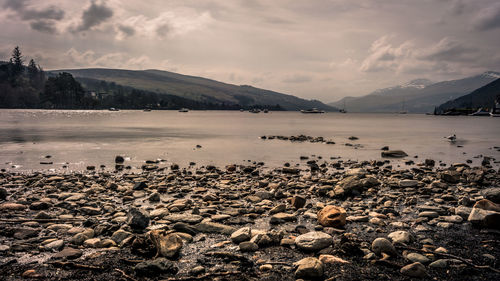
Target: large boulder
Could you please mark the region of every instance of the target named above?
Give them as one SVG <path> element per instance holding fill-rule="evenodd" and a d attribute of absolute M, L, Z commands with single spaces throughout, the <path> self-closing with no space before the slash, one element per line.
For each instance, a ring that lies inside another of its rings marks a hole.
<path fill-rule="evenodd" d="M 486 199 L 484 199 L 477 202 L 473 207 L 470 214 L 469 213 L 468 221 L 477 226 L 482 227 L 489 228 L 500 229 L 500 205 Z"/>
<path fill-rule="evenodd" d="M 318 223 L 326 227 L 337 227 L 335 228 L 343 227 L 346 223 L 346 212 L 343 208 L 331 205 L 328 205 L 318 212 L 317 219 L 318 217 Z"/>
<path fill-rule="evenodd" d="M 310 251 L 316 251 L 320 250 L 329 246 L 333 243 L 333 238 L 329 234 L 322 232 L 317 231 L 313 231 L 299 236 L 295 239 L 295 243 L 297 247 L 303 250 Z"/>
<path fill-rule="evenodd" d="M 144 210 L 136 208 L 131 208 L 129 211 L 127 218 L 127 224 L 135 231 L 139 231 L 143 230 L 148 227 L 150 220 L 148 213 Z"/>

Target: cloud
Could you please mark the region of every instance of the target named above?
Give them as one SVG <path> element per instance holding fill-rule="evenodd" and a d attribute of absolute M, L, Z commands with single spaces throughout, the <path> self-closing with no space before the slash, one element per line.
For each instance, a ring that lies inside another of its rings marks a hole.
<path fill-rule="evenodd" d="M 450 37 L 444 37 L 436 43 L 429 46 L 419 47 L 415 46 L 412 42 L 407 41 L 398 46 L 390 43 L 391 36 L 383 36 L 375 41 L 372 45 L 368 56 L 364 60 L 361 65 L 360 70 L 364 72 L 390 72 L 398 74 L 418 74 L 431 73 L 447 75 L 459 74 L 466 69 L 476 69 L 484 66 L 488 64 L 484 59 L 479 48 L 471 46 Z"/>
<path fill-rule="evenodd" d="M 375 72 L 387 70 L 396 70 L 400 62 L 411 55 L 413 44 L 409 41 L 407 41 L 398 46 L 393 46 L 389 41 L 392 36 L 385 35 L 373 42 L 370 48 L 370 53 L 367 58 L 362 61 L 361 65 L 360 70 L 364 72 Z"/>
<path fill-rule="evenodd" d="M 289 76 L 284 79 L 283 80 L 284 83 L 301 83 L 310 82 L 312 81 L 312 77 L 308 75 L 300 74 L 295 74 L 290 76 Z"/>
<path fill-rule="evenodd" d="M 59 21 L 63 19 L 65 15 L 64 11 L 52 5 L 41 9 L 36 9 L 29 7 L 29 0 L 7 0 L 4 4 L 4 8 L 8 9 L 14 12 L 20 19 L 24 21 L 28 21 L 31 29 L 41 32 L 45 33 L 54 34 L 57 32 L 56 25 L 56 21 Z"/>
<path fill-rule="evenodd" d="M 5 0 L 4 7 L 13 11 L 16 12 L 19 17 L 24 20 L 40 20 L 45 19 L 58 20 L 62 20 L 65 14 L 64 11 L 54 6 L 50 6 L 42 9 L 34 9 L 28 7 L 28 0 Z"/>
<path fill-rule="evenodd" d="M 445 61 L 452 62 L 465 61 L 469 61 L 478 59 L 479 49 L 474 47 L 470 47 L 456 40 L 446 37 L 442 39 L 436 44 L 425 50 L 422 50 L 418 57 L 425 60 L 436 61 Z"/>
<path fill-rule="evenodd" d="M 117 30 L 117 34 L 116 39 L 118 40 L 122 40 L 125 38 L 133 36 L 136 32 L 136 30 L 131 26 L 130 25 L 118 24 L 116 28 Z"/>
<path fill-rule="evenodd" d="M 499 28 L 500 26 L 500 2 L 490 6 L 482 9 L 476 16 L 473 21 L 473 25 L 474 29 L 480 31 L 484 31 Z"/>
<path fill-rule="evenodd" d="M 30 26 L 32 29 L 43 33 L 54 34 L 57 32 L 55 25 L 56 24 L 52 21 L 46 20 L 38 20 L 30 22 Z"/>
<path fill-rule="evenodd" d="M 157 17 L 149 18 L 143 15 L 134 16 L 124 20 L 124 25 L 134 27 L 134 35 L 152 38 L 160 38 L 172 37 L 189 33 L 190 32 L 202 29 L 214 20 L 209 12 L 204 12 L 200 13 L 190 9 L 178 9 L 176 10 L 161 13 Z M 117 38 L 124 38 L 122 35 Z"/>
<path fill-rule="evenodd" d="M 118 68 L 139 69 L 154 68 L 155 63 L 147 56 L 143 55 L 136 57 L 130 55 L 122 52 L 115 52 L 104 54 L 98 54 L 92 50 L 88 50 L 84 52 L 80 52 L 73 47 L 64 53 L 64 59 L 69 66 L 74 67 L 97 67 Z"/>
<path fill-rule="evenodd" d="M 86 31 L 98 26 L 102 23 L 105 22 L 113 16 L 113 10 L 106 6 L 104 2 L 100 3 L 100 4 L 93 0 L 90 6 L 85 10 L 83 12 L 80 24 L 72 30 L 77 32 Z"/>

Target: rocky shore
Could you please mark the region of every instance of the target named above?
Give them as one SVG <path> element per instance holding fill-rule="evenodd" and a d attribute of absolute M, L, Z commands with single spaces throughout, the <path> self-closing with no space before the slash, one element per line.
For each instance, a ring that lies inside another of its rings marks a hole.
<path fill-rule="evenodd" d="M 435 161 L 428 159 L 410 168 L 395 170 L 389 161 L 344 162 L 340 160 L 319 163 L 315 160 L 308 161 L 308 167 L 265 168 L 261 165 L 216 167 L 212 166 L 180 168 L 176 165 L 136 173 L 97 171 L 52 174 L 36 173 L 28 174 L 0 173 L 0 275 L 2 280 L 39 279 L 44 280 L 364 280 L 500 280 L 500 171 L 488 165 L 473 167 L 460 163 L 445 167 L 434 167 Z"/>

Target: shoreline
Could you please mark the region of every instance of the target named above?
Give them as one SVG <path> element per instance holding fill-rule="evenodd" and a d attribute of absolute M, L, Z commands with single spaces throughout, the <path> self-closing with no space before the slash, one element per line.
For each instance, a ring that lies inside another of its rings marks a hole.
<path fill-rule="evenodd" d="M 375 279 L 408 280 L 413 273 L 424 279 L 445 280 L 494 280 L 500 277 L 498 261 L 500 257 L 500 210 L 496 210 L 500 192 L 500 170 L 489 167 L 470 167 L 466 164 L 457 164 L 447 167 L 434 167 L 435 162 L 396 170 L 375 161 L 328 162 L 325 166 L 309 166 L 309 170 L 292 167 L 265 169 L 259 165 L 198 166 L 187 169 L 173 166 L 161 171 L 144 171 L 132 174 L 107 172 L 41 173 L 24 174 L 7 172 L 0 173 L 0 274 L 7 280 L 34 278 L 57 280 L 90 280 L 94 279 L 123 280 L 212 280 L 218 278 L 225 280 L 342 280 Z M 325 206 L 335 206 L 342 209 L 324 211 Z M 476 268 L 470 264 L 487 267 Z"/>

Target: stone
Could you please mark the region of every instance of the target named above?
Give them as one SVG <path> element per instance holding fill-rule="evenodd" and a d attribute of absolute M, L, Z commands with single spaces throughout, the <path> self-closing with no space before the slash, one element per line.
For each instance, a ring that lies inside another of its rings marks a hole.
<path fill-rule="evenodd" d="M 183 242 L 180 236 L 175 233 L 166 234 L 160 230 L 154 230 L 149 232 L 149 236 L 152 241 L 157 249 L 157 253 L 161 256 L 168 258 L 172 258 L 178 255 L 183 245 Z"/>
<path fill-rule="evenodd" d="M 381 255 L 381 253 L 385 253 L 390 255 L 393 256 L 397 254 L 396 250 L 394 246 L 390 241 L 385 238 L 376 238 L 372 243 L 371 247 L 373 252 L 378 255 Z"/>
<path fill-rule="evenodd" d="M 134 270 L 138 276 L 145 276 L 150 277 L 157 276 L 163 274 L 175 274 L 179 271 L 175 263 L 165 258 L 156 258 L 158 259 L 145 261 L 138 264 L 134 267 Z"/>
<path fill-rule="evenodd" d="M 296 278 L 317 279 L 321 278 L 323 276 L 324 272 L 324 266 L 322 262 L 318 259 L 313 257 L 307 257 L 293 264 L 298 267 L 297 268 L 295 272 L 295 274 Z"/>
<path fill-rule="evenodd" d="M 486 199 L 482 199 L 474 205 L 468 218 L 468 221 L 477 226 L 488 228 L 500 229 L 500 205 L 492 202 Z"/>
<path fill-rule="evenodd" d="M 7 190 L 3 188 L 0 188 L 0 200 L 5 200 L 7 198 L 8 194 Z"/>
<path fill-rule="evenodd" d="M 245 227 L 241 228 L 232 233 L 230 238 L 231 238 L 232 242 L 237 244 L 241 242 L 246 241 L 251 239 L 251 231 L 250 227 Z"/>
<path fill-rule="evenodd" d="M 447 268 L 448 266 L 448 260 L 446 259 L 439 259 L 429 264 L 429 267 L 434 268 Z"/>
<path fill-rule="evenodd" d="M 423 211 L 418 214 L 418 218 L 419 217 L 436 218 L 440 216 L 439 215 L 437 212 L 431 211 Z"/>
<path fill-rule="evenodd" d="M 273 269 L 273 266 L 270 264 L 263 264 L 265 265 L 261 265 L 259 268 L 260 271 L 269 271 Z"/>
<path fill-rule="evenodd" d="M 196 225 L 195 224 L 195 229 L 200 232 L 207 233 L 217 233 L 221 234 L 230 235 L 236 230 L 234 227 L 218 223 L 211 222 L 207 221 L 203 221 Z"/>
<path fill-rule="evenodd" d="M 45 250 L 52 251 L 60 251 L 64 246 L 64 241 L 62 240 L 58 240 L 51 242 L 45 245 L 44 248 Z"/>
<path fill-rule="evenodd" d="M 324 264 L 346 264 L 350 262 L 338 257 L 332 255 L 324 254 L 319 256 L 319 260 Z"/>
<path fill-rule="evenodd" d="M 407 244 L 412 241 L 412 237 L 410 233 L 406 231 L 394 231 L 387 236 L 395 243 Z"/>
<path fill-rule="evenodd" d="M 111 238 L 115 243 L 119 245 L 120 244 L 129 237 L 133 235 L 133 234 L 122 229 L 119 229 L 112 234 Z"/>
<path fill-rule="evenodd" d="M 316 251 L 320 250 L 329 246 L 333 243 L 333 237 L 328 234 L 323 232 L 317 231 L 313 231 L 299 236 L 295 239 L 295 243 L 297 246 L 299 248 L 306 251 Z"/>
<path fill-rule="evenodd" d="M 448 183 L 458 183 L 460 180 L 460 175 L 458 172 L 452 171 L 445 171 L 438 174 L 438 176 L 439 178 Z"/>
<path fill-rule="evenodd" d="M 331 205 L 328 205 L 318 212 L 318 223 L 326 227 L 332 227 L 339 228 L 345 226 L 346 222 L 346 213 L 345 209 Z"/>
<path fill-rule="evenodd" d="M 291 202 L 292 206 L 293 206 L 297 209 L 303 208 L 304 207 L 306 203 L 306 199 L 304 197 L 298 196 L 293 196 Z"/>
<path fill-rule="evenodd" d="M 274 214 L 278 213 L 283 212 L 286 210 L 286 205 L 284 204 L 280 204 L 274 207 L 270 210 L 270 214 Z"/>
<path fill-rule="evenodd" d="M 249 241 L 245 241 L 240 243 L 239 242 L 239 247 L 240 251 L 245 252 L 253 252 L 258 250 L 259 248 L 259 247 L 256 243 Z"/>
<path fill-rule="evenodd" d="M 70 248 L 64 248 L 63 250 L 52 256 L 57 259 L 59 258 L 70 259 L 76 259 L 82 256 L 82 251 L 78 249 Z"/>
<path fill-rule="evenodd" d="M 143 190 L 147 188 L 148 186 L 146 182 L 142 181 L 140 182 L 136 182 L 133 187 L 133 190 Z"/>
<path fill-rule="evenodd" d="M 26 209 L 26 206 L 22 204 L 14 203 L 7 202 L 7 203 L 0 204 L 0 210 L 3 211 L 21 211 Z"/>
<path fill-rule="evenodd" d="M 297 216 L 293 214 L 283 213 L 278 213 L 271 216 L 270 220 L 270 224 L 278 224 L 286 222 L 296 221 L 297 220 Z"/>
<path fill-rule="evenodd" d="M 482 190 L 481 192 L 484 198 L 493 202 L 494 203 L 500 204 L 500 187 L 495 187 L 497 188 L 490 188 Z"/>
<path fill-rule="evenodd" d="M 428 275 L 427 271 L 424 265 L 418 262 L 416 262 L 405 266 L 400 269 L 401 274 L 411 277 L 415 277 L 420 278 L 427 277 Z"/>
<path fill-rule="evenodd" d="M 408 156 L 408 154 L 401 150 L 388 150 L 386 151 L 382 151 L 381 154 L 382 157 L 395 158 L 402 158 Z"/>
<path fill-rule="evenodd" d="M 164 216 L 163 219 L 173 222 L 182 222 L 192 224 L 200 223 L 203 219 L 203 217 L 199 215 L 191 214 L 169 214 L 171 215 Z"/>
<path fill-rule="evenodd" d="M 186 233 L 193 236 L 197 234 L 198 232 L 195 228 L 185 223 L 179 222 L 178 222 L 173 225 L 173 229 L 177 231 L 177 232 Z"/>
<path fill-rule="evenodd" d="M 399 181 L 399 186 L 402 187 L 414 187 L 418 186 L 419 182 L 417 180 L 413 180 L 406 179 Z"/>
<path fill-rule="evenodd" d="M 123 164 L 125 160 L 123 156 L 119 156 L 119 155 L 115 157 L 115 163 L 118 164 Z"/>
<path fill-rule="evenodd" d="M 127 216 L 127 224 L 135 231 L 139 231 L 143 230 L 148 227 L 150 221 L 149 216 L 146 212 L 145 210 L 139 209 L 134 207 L 129 210 L 129 212 Z"/>
<path fill-rule="evenodd" d="M 84 247 L 89 248 L 98 248 L 100 247 L 101 239 L 99 238 L 90 238 L 92 239 L 88 239 L 83 242 Z"/>
<path fill-rule="evenodd" d="M 101 214 L 101 210 L 99 208 L 87 207 L 84 207 L 80 208 L 80 210 L 83 214 L 88 215 L 97 215 Z"/>
<path fill-rule="evenodd" d="M 431 260 L 427 257 L 421 254 L 417 253 L 409 253 L 406 255 L 406 259 L 410 260 L 409 261 L 422 263 L 423 264 L 429 263 L 430 261 Z"/>

